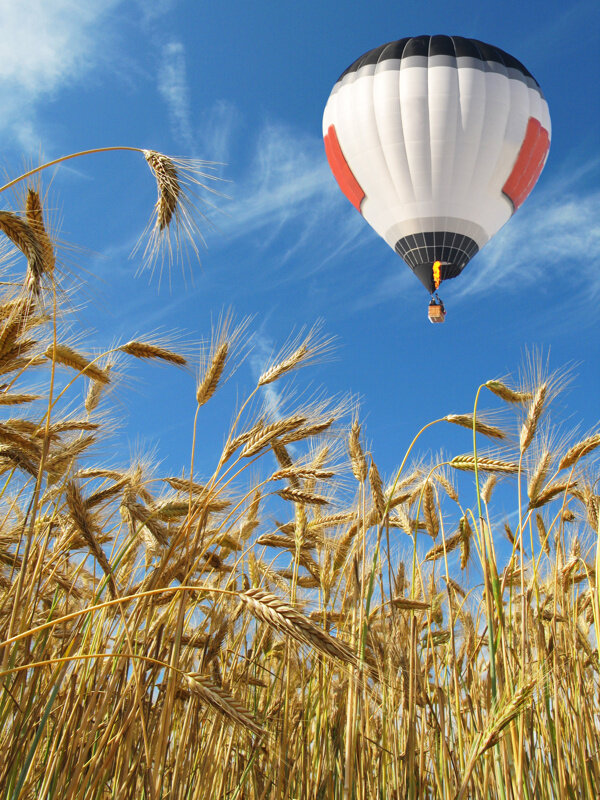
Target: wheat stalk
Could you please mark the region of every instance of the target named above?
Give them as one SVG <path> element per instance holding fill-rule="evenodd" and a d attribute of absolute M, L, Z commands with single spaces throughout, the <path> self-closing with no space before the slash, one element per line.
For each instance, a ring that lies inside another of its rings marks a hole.
<path fill-rule="evenodd" d="M 459 526 L 459 531 L 461 535 L 461 553 L 460 566 L 461 570 L 464 570 L 469 562 L 471 549 L 471 541 L 473 534 L 473 532 L 469 522 L 468 516 L 466 514 L 460 519 Z"/>
<path fill-rule="evenodd" d="M 492 493 L 497 481 L 497 475 L 491 474 L 486 480 L 481 489 L 481 498 L 486 505 L 490 502 Z"/>
<path fill-rule="evenodd" d="M 288 357 L 270 367 L 260 375 L 258 382 L 258 386 L 263 386 L 273 382 L 286 373 L 292 370 L 301 363 L 307 353 L 307 348 L 304 343 Z"/>
<path fill-rule="evenodd" d="M 542 515 L 538 512 L 536 515 L 536 528 L 540 545 L 544 553 L 549 556 L 550 554 L 550 548 L 548 540 L 548 536 Z"/>
<path fill-rule="evenodd" d="M 288 480 L 295 478 L 306 479 L 325 480 L 333 477 L 335 473 L 329 470 L 316 469 L 312 467 L 292 466 L 288 466 L 275 472 L 270 476 L 269 481 Z M 279 442 L 273 442 L 273 450 L 280 450 L 281 446 Z"/>
<path fill-rule="evenodd" d="M 376 510 L 379 518 L 383 518 L 386 508 L 386 499 L 383 490 L 383 483 L 377 467 L 372 457 L 371 456 L 368 476 L 371 492 Z"/>
<path fill-rule="evenodd" d="M 436 471 L 433 475 L 435 479 L 442 487 L 446 493 L 453 501 L 458 502 L 459 500 L 459 496 L 457 491 L 453 484 L 446 478 L 446 476 Z"/>
<path fill-rule="evenodd" d="M 0 473 L 4 472 L 8 469 L 16 467 L 26 472 L 33 477 L 37 477 L 38 471 L 38 465 L 27 455 L 19 448 L 13 446 L 0 446 Z"/>
<path fill-rule="evenodd" d="M 206 487 L 204 485 L 193 482 L 183 476 L 182 478 L 176 477 L 163 478 L 163 481 L 169 484 L 174 489 L 178 491 L 190 493 L 194 495 L 203 493 Z"/>
<path fill-rule="evenodd" d="M 332 340 L 328 338 L 322 339 L 318 337 L 321 327 L 321 323 L 316 323 L 304 337 L 302 332 L 290 342 L 285 345 L 282 351 L 261 374 L 258 381 L 258 386 L 267 385 L 302 365 L 312 362 L 329 352 Z"/>
<path fill-rule="evenodd" d="M 84 406 L 87 413 L 90 414 L 98 407 L 103 391 L 107 384 L 101 381 L 91 379 L 89 384 L 88 391 L 84 402 Z M 110 372 L 113 366 L 109 363 L 104 368 L 104 374 L 110 379 Z"/>
<path fill-rule="evenodd" d="M 513 695 L 502 704 L 498 703 L 491 713 L 485 728 L 476 738 L 466 765 L 463 777 L 456 799 L 460 800 L 464 797 L 477 761 L 483 753 L 499 741 L 500 735 L 505 728 L 518 716 L 522 713 L 531 696 L 538 679 L 532 679 L 517 688 Z"/>
<path fill-rule="evenodd" d="M 431 609 L 431 603 L 427 601 L 421 601 L 400 596 L 392 598 L 389 602 L 395 607 L 407 610 L 423 611 L 427 611 Z"/>

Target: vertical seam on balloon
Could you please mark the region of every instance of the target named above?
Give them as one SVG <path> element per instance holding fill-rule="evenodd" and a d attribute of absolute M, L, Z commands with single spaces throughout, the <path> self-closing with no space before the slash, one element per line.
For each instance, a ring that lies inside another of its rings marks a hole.
<path fill-rule="evenodd" d="M 415 187 L 413 175 L 413 171 L 411 168 L 411 162 L 409 156 L 408 148 L 406 148 L 407 162 L 410 178 L 413 185 L 413 193 L 415 197 L 415 202 L 418 203 Z M 424 227 L 424 219 L 421 214 L 413 219 L 418 220 L 420 230 L 422 231 Z M 430 141 L 427 150 L 429 154 L 429 162 L 431 162 L 430 153 Z M 429 99 L 427 96 L 427 105 L 428 117 L 429 113 L 428 105 Z M 401 74 L 404 67 L 401 60 Z M 431 163 L 429 163 L 429 172 L 431 172 Z M 423 239 L 423 244 L 425 244 L 424 237 Z M 414 243 L 418 243 L 416 239 Z M 402 73 L 399 77 L 402 78 Z"/>
<path fill-rule="evenodd" d="M 428 44 L 427 61 L 427 106 L 428 122 L 427 127 L 429 139 L 429 168 L 431 201 L 434 206 L 434 185 L 433 166 L 432 143 L 433 139 L 432 135 L 431 92 L 431 87 L 430 85 L 433 74 L 430 68 L 430 61 L 432 42 L 432 37 L 430 36 Z M 433 239 L 433 249 L 432 258 L 429 257 L 429 248 L 426 244 L 426 252 L 429 262 L 435 260 L 435 241 L 437 230 L 437 217 L 432 215 Z"/>
<path fill-rule="evenodd" d="M 502 141 L 505 142 L 510 116 L 510 111 L 512 106 L 513 96 L 513 90 L 514 88 L 505 63 L 500 50 L 499 52 L 499 56 L 502 60 L 502 65 L 505 71 L 506 75 L 505 75 L 508 87 L 509 95 L 508 111 L 506 115 L 505 123 L 503 132 Z M 529 104 L 529 111 L 531 111 L 531 97 L 529 87 L 527 87 L 527 92 Z M 498 160 L 496 163 L 494 173 L 498 167 L 502 153 L 502 148 L 501 148 Z"/>
<path fill-rule="evenodd" d="M 456 103 L 455 125 L 454 146 L 452 150 L 452 166 L 450 172 L 450 186 L 455 186 L 456 154 L 457 144 L 460 140 L 459 135 L 459 130 L 462 111 L 460 101 L 460 86 L 458 72 L 458 65 L 456 49 L 456 44 L 453 37 L 449 36 L 454 52 L 454 66 L 453 75 Z M 445 223 L 445 228 L 442 246 L 444 249 L 446 242 L 446 233 L 450 223 L 446 216 Z"/>
<path fill-rule="evenodd" d="M 471 186 L 477 173 L 477 169 L 480 159 L 484 136 L 483 135 L 486 125 L 486 118 L 489 105 L 487 73 L 489 71 L 488 63 L 480 49 L 479 44 L 477 40 L 473 40 L 474 46 L 478 53 L 482 63 L 483 73 L 483 113 L 481 117 L 482 121 L 480 130 L 479 143 L 478 143 L 476 156 L 473 163 L 473 169 L 471 175 Z"/>
<path fill-rule="evenodd" d="M 390 182 L 392 185 L 395 193 L 398 194 L 398 188 L 392 172 L 386 152 L 382 142 L 382 138 L 379 121 L 379 117 L 375 102 L 375 93 L 376 79 L 378 74 L 377 70 L 380 62 L 376 62 L 373 76 L 371 96 L 370 97 L 375 129 L 377 134 L 377 137 L 383 160 L 387 170 Z"/>
<path fill-rule="evenodd" d="M 473 167 L 471 171 L 471 185 L 472 185 L 476 170 L 477 165 L 479 161 L 482 145 L 483 136 L 482 136 L 485 125 L 486 114 L 488 103 L 488 89 L 486 75 L 486 63 L 479 48 L 477 40 L 473 40 L 473 44 L 479 55 L 479 57 L 482 63 L 482 78 L 483 96 L 482 100 L 483 108 L 483 112 L 481 115 L 481 124 L 479 132 L 479 139 L 476 154 L 473 163 Z"/>
<path fill-rule="evenodd" d="M 378 67 L 380 63 L 380 58 L 384 51 L 383 49 L 375 65 L 372 84 L 371 97 L 371 104 L 379 145 L 383 160 L 387 169 L 390 183 L 392 186 L 398 200 L 401 196 L 395 179 L 394 178 L 387 155 L 382 143 L 382 137 L 379 122 L 379 117 L 375 105 L 374 97 L 375 93 L 375 82 L 378 72 Z M 404 144 L 404 130 L 403 132 L 403 146 Z"/>
<path fill-rule="evenodd" d="M 478 89 L 482 92 L 483 98 L 483 110 L 479 117 L 478 134 L 476 150 L 469 163 L 470 169 L 468 176 L 463 173 L 462 180 L 466 183 L 465 192 L 467 196 L 472 186 L 475 173 L 475 169 L 479 156 L 480 149 L 482 142 L 482 133 L 485 120 L 485 113 L 487 101 L 487 89 L 484 69 L 471 66 L 463 68 L 475 73 L 477 75 Z M 463 118 L 462 113 L 462 103 L 461 106 L 461 122 Z M 459 93 L 460 91 L 460 77 L 459 79 Z"/>
<path fill-rule="evenodd" d="M 398 104 L 400 115 L 400 123 L 402 130 L 402 145 L 404 153 L 404 158 L 408 174 L 410 177 L 410 171 L 405 133 L 404 118 L 402 111 L 402 106 L 400 88 L 402 62 L 403 54 L 409 40 L 407 39 L 402 50 L 399 61 L 399 67 L 397 72 L 398 90 Z M 413 204 L 416 201 L 416 196 L 411 178 L 410 184 L 411 195 Z"/>
<path fill-rule="evenodd" d="M 452 167 L 450 181 L 453 187 L 456 183 L 455 177 L 456 167 L 456 154 L 457 144 L 460 140 L 459 133 L 462 133 L 462 106 L 460 100 L 460 87 L 458 61 L 458 57 L 456 49 L 456 43 L 454 37 L 450 36 L 454 53 L 454 74 L 457 102 L 457 111 L 455 119 L 455 137 L 454 148 L 452 156 Z M 442 245 L 442 250 L 444 250 L 446 243 L 446 232 L 445 230 Z M 449 226 L 449 219 L 446 217 L 446 230 Z"/>

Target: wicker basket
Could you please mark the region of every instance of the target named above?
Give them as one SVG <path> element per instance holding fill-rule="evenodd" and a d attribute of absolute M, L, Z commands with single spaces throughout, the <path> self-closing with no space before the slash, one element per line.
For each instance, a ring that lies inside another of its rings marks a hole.
<path fill-rule="evenodd" d="M 446 313 L 443 305 L 439 304 L 430 304 L 428 307 L 428 317 L 430 322 L 435 323 L 443 323 L 445 319 Z"/>

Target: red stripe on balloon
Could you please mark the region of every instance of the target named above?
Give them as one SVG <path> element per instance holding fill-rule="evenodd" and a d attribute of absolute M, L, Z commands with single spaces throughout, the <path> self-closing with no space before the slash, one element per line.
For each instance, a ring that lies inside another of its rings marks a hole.
<path fill-rule="evenodd" d="M 523 203 L 533 188 L 543 168 L 549 148 L 550 142 L 548 131 L 543 127 L 537 119 L 530 117 L 528 123 L 524 139 L 515 163 L 510 175 L 503 187 L 502 191 L 511 201 L 515 210 Z"/>
<path fill-rule="evenodd" d="M 343 193 L 359 212 L 362 201 L 365 197 L 365 193 L 356 179 L 349 166 L 342 152 L 336 133 L 334 125 L 330 125 L 324 138 L 325 150 L 328 162 L 333 173 Z"/>

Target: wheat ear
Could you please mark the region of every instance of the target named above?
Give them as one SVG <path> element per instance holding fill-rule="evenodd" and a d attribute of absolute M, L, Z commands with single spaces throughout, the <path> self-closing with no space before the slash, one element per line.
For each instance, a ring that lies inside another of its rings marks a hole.
<path fill-rule="evenodd" d="M 158 196 L 155 208 L 155 226 L 160 231 L 168 228 L 177 209 L 178 200 L 181 190 L 177 170 L 172 160 L 166 156 L 153 150 L 144 150 L 143 154 L 156 180 Z"/>
<path fill-rule="evenodd" d="M 365 481 L 368 473 L 366 461 L 360 442 L 360 426 L 355 418 L 352 424 L 348 440 L 348 449 L 350 457 L 352 472 L 357 481 L 361 483 Z"/>
<path fill-rule="evenodd" d="M 543 383 L 538 388 L 532 400 L 526 417 L 521 428 L 519 441 L 521 454 L 527 450 L 533 439 L 540 418 L 542 413 L 548 390 L 547 384 Z"/>
<path fill-rule="evenodd" d="M 44 271 L 51 276 L 53 273 L 56 261 L 55 257 L 54 248 L 46 230 L 41 199 L 38 192 L 30 187 L 26 198 L 25 211 L 27 220 L 31 228 L 34 232 L 40 244 L 42 253 Z"/>
<path fill-rule="evenodd" d="M 559 464 L 559 470 L 569 468 L 572 466 L 581 458 L 596 449 L 600 444 L 600 433 L 597 433 L 584 439 L 569 449 L 562 458 Z"/>
<path fill-rule="evenodd" d="M 246 605 L 253 615 L 277 630 L 291 637 L 299 642 L 313 647 L 323 654 L 329 657 L 334 657 L 351 664 L 357 664 L 357 658 L 347 645 L 331 636 L 313 623 L 306 617 L 276 596 L 253 587 L 239 595 L 241 601 Z"/>
<path fill-rule="evenodd" d="M 116 586 L 110 565 L 93 532 L 92 520 L 81 494 L 78 485 L 73 481 L 67 481 L 65 498 L 73 521 L 75 526 L 86 542 L 90 550 L 100 565 L 108 580 L 109 591 L 113 597 L 117 597 L 117 591 Z"/>
<path fill-rule="evenodd" d="M 229 350 L 229 342 L 223 341 L 216 349 L 210 363 L 197 387 L 196 399 L 199 406 L 203 405 L 212 397 L 216 390 L 224 370 Z"/>
<path fill-rule="evenodd" d="M 475 430 L 480 433 L 488 437 L 502 440 L 506 438 L 506 433 L 501 429 L 483 422 L 479 419 L 475 417 Z M 444 421 L 471 429 L 473 428 L 474 420 L 473 414 L 453 414 L 443 417 Z"/>
<path fill-rule="evenodd" d="M 490 380 L 485 383 L 485 386 L 493 393 L 505 401 L 513 404 L 526 402 L 532 398 L 532 394 L 527 392 L 519 392 L 511 389 L 499 380 Z"/>
<path fill-rule="evenodd" d="M 137 341 L 130 341 L 118 348 L 122 352 L 133 356 L 140 359 L 158 359 L 179 366 L 186 366 L 187 362 L 186 357 L 160 346 L 145 342 Z"/>
<path fill-rule="evenodd" d="M 489 472 L 505 473 L 509 474 L 518 472 L 518 463 L 510 462 L 490 458 L 477 456 L 477 465 L 479 470 Z M 453 468 L 465 471 L 473 471 L 475 468 L 475 456 L 468 454 L 453 457 L 449 463 Z"/>
<path fill-rule="evenodd" d="M 261 736 L 265 734 L 265 730 L 256 723 L 247 709 L 237 700 L 222 688 L 215 685 L 203 676 L 195 674 L 186 674 L 185 677 L 187 685 L 191 693 L 197 696 L 204 702 L 219 713 L 238 725 L 249 730 L 256 735 Z"/>

